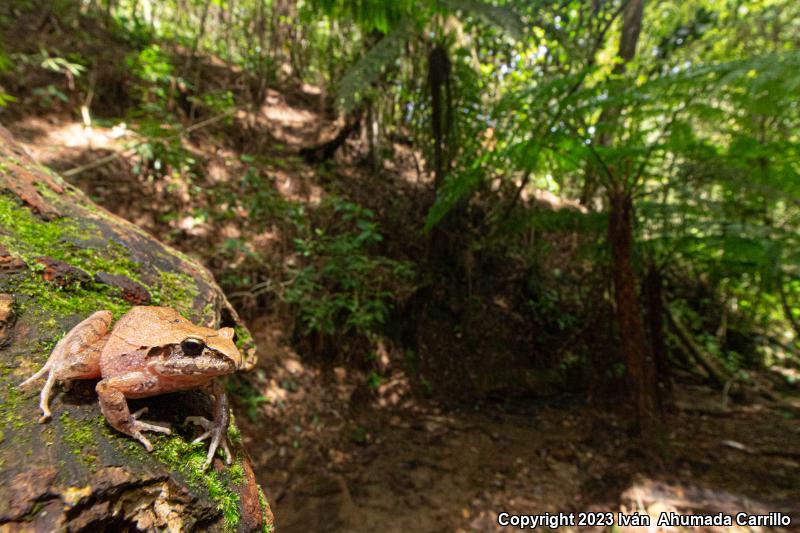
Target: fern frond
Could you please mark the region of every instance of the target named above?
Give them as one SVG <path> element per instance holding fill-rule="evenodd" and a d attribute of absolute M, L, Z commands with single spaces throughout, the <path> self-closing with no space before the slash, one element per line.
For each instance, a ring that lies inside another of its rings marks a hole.
<path fill-rule="evenodd" d="M 443 220 L 447 213 L 457 205 L 462 199 L 467 198 L 479 188 L 482 182 L 483 176 L 482 164 L 487 157 L 484 153 L 473 166 L 464 172 L 447 175 L 444 182 L 437 192 L 436 201 L 427 214 L 424 230 L 427 232 Z"/>
<path fill-rule="evenodd" d="M 470 12 L 482 18 L 488 23 L 498 27 L 504 31 L 515 40 L 519 40 L 523 37 L 525 28 L 518 14 L 507 6 L 497 6 L 486 3 L 479 0 L 445 0 L 444 5 L 448 8 L 455 11 Z"/>
<path fill-rule="evenodd" d="M 390 33 L 386 35 L 359 60 L 347 70 L 338 85 L 336 96 L 337 103 L 347 112 L 352 111 L 363 98 L 371 85 L 376 81 L 383 71 L 394 64 L 400 53 L 407 37 L 406 24 L 400 23 Z"/>
<path fill-rule="evenodd" d="M 382 0 L 311 0 L 310 4 L 332 18 L 353 20 L 364 32 L 369 33 L 376 31 L 386 34 L 390 32 L 393 27 L 398 24 L 410 13 L 414 13 L 416 1 L 412 0 L 394 0 L 390 1 Z"/>

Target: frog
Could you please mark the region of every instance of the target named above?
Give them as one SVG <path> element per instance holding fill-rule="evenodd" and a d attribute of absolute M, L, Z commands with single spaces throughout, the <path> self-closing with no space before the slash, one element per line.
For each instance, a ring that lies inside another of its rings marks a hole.
<path fill-rule="evenodd" d="M 154 448 L 142 432 L 155 432 L 169 435 L 172 431 L 168 424 L 143 421 L 139 417 L 147 412 L 147 406 L 131 414 L 127 401 L 180 391 L 200 389 L 214 396 L 214 419 L 209 420 L 201 416 L 187 416 L 186 422 L 201 426 L 204 431 L 194 442 L 211 439 L 203 470 L 210 465 L 218 448 L 222 447 L 227 465 L 232 463 L 232 456 L 227 438 L 229 419 L 228 400 L 216 377 L 234 373 L 242 367 L 243 359 L 234 342 L 234 329 L 227 327 L 214 329 L 194 324 L 171 307 L 149 306 L 134 306 L 111 327 L 114 315 L 108 310 L 99 310 L 76 325 L 58 341 L 42 368 L 17 386 L 24 389 L 46 374 L 46 380 L 40 392 L 41 423 L 47 422 L 52 416 L 49 403 L 53 387 L 57 382 L 68 386 L 74 380 L 100 379 L 95 387 L 103 416 L 114 429 L 139 441 L 149 453 Z"/>

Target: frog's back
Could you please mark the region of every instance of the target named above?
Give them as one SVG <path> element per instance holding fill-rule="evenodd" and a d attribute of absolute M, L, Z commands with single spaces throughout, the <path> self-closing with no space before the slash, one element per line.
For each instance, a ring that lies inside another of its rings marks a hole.
<path fill-rule="evenodd" d="M 170 324 L 184 319 L 177 312 L 170 308 L 151 306 L 137 306 L 132 308 L 116 322 L 103 349 L 100 360 L 101 373 L 105 378 L 144 368 L 146 355 L 153 346 L 159 346 L 164 344 L 164 331 L 170 331 Z"/>
<path fill-rule="evenodd" d="M 120 319 L 112 334 L 121 338 L 132 344 L 136 344 L 144 346 L 163 346 L 171 344 L 178 344 L 188 336 L 195 336 L 204 337 L 217 335 L 217 330 L 194 324 L 172 308 L 152 306 L 136 306 Z"/>

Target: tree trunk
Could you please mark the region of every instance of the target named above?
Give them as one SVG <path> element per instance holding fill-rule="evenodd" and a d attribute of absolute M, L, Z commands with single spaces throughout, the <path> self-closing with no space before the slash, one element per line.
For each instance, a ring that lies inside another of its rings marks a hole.
<path fill-rule="evenodd" d="M 249 459 L 231 426 L 235 463 L 228 467 L 217 457 L 208 471 L 201 470 L 206 448 L 190 443 L 196 437 L 192 428 L 181 426 L 186 415 L 210 415 L 210 400 L 198 391 L 170 394 L 131 402 L 134 409 L 148 406 L 151 419 L 172 423 L 173 436 L 150 436 L 155 451 L 148 453 L 132 439 L 111 429 L 100 412 L 94 381 L 75 381 L 68 390 L 58 385 L 51 400 L 53 418 L 39 425 L 38 395 L 20 391 L 16 386 L 43 364 L 58 337 L 95 311 L 108 308 L 117 319 L 133 305 L 161 305 L 175 308 L 196 323 L 217 327 L 221 325 L 236 326 L 247 368 L 254 364 L 254 345 L 210 273 L 199 264 L 163 244 L 130 223 L 93 204 L 86 196 L 35 162 L 0 127 L 0 369 L 0 516 L 0 531 L 185 531 L 260 531 L 272 524 L 272 514 L 255 480 Z"/>
<path fill-rule="evenodd" d="M 618 75 L 624 74 L 628 63 L 634 59 L 641 29 L 643 14 L 643 0 L 628 0 L 622 13 L 623 17 L 621 35 L 617 55 L 620 60 L 613 68 L 613 74 Z M 600 184 L 600 174 L 589 166 L 579 200 L 582 205 L 591 207 Z M 616 105 L 603 108 L 597 124 L 613 124 L 618 120 L 620 109 Z M 598 146 L 608 146 L 614 140 L 611 131 L 601 129 L 593 141 Z"/>
<path fill-rule="evenodd" d="M 626 366 L 627 376 L 636 410 L 638 427 L 645 440 L 652 441 L 660 431 L 660 421 L 661 409 L 652 358 L 649 353 L 637 290 L 636 277 L 632 261 L 633 245 L 633 199 L 632 192 L 637 176 L 630 175 L 629 171 L 608 171 L 607 187 L 609 203 L 608 239 L 612 255 L 612 273 L 617 323 L 621 354 Z M 622 74 L 626 71 L 628 64 L 635 56 L 643 15 L 643 0 L 628 0 L 624 8 L 618 55 L 620 62 L 614 69 L 615 73 Z M 620 120 L 621 110 L 617 106 L 605 110 L 602 116 L 611 127 Z M 618 169 L 628 169 L 632 162 L 624 160 L 615 165 Z M 613 143 L 610 132 L 607 137 L 601 136 L 601 143 Z"/>
<path fill-rule="evenodd" d="M 671 375 L 664 334 L 664 312 L 663 275 L 656 265 L 650 264 L 644 283 L 646 295 L 647 318 L 650 342 L 650 350 L 653 360 L 656 373 L 656 380 L 662 394 L 662 403 L 671 402 L 673 390 Z"/>
<path fill-rule="evenodd" d="M 434 195 L 432 205 L 443 185 L 445 178 L 451 167 L 450 154 L 450 139 L 453 125 L 452 108 L 451 74 L 452 66 L 447 49 L 439 44 L 429 51 L 428 64 L 428 82 L 431 93 L 431 130 L 433 145 Z M 466 205 L 463 201 L 452 208 L 430 232 L 428 246 L 428 258 L 431 265 L 449 274 L 454 282 L 466 281 L 464 264 L 462 252 L 468 251 L 465 247 L 466 243 L 463 228 L 463 221 Z"/>
<path fill-rule="evenodd" d="M 628 0 L 623 11 L 623 19 L 619 46 L 618 51 L 618 57 L 623 61 L 615 67 L 615 71 L 620 73 L 624 71 L 627 63 L 634 59 L 642 25 L 644 0 Z"/>
<path fill-rule="evenodd" d="M 660 411 L 654 373 L 647 354 L 646 338 L 636 288 L 636 279 L 632 261 L 633 236 L 632 225 L 632 199 L 630 193 L 621 189 L 611 191 L 608 234 L 612 255 L 612 270 L 620 349 L 626 368 L 628 381 L 632 391 L 635 403 L 639 428 L 646 437 L 659 427 Z"/>
<path fill-rule="evenodd" d="M 197 56 L 199 49 L 201 40 L 203 37 L 208 16 L 211 0 L 206 0 L 203 9 L 198 30 L 193 41 L 191 51 L 188 59 L 187 72 L 187 77 L 192 77 L 193 81 L 193 86 L 188 90 L 194 95 L 202 94 L 202 90 L 200 86 L 202 70 L 202 63 L 199 63 Z M 188 116 L 190 121 L 194 121 L 196 117 L 196 104 L 194 98 L 190 105 Z"/>
<path fill-rule="evenodd" d="M 797 338 L 800 338 L 800 322 L 794 316 L 792 307 L 789 302 L 784 283 L 783 276 L 780 276 L 778 280 L 779 290 L 783 312 L 793 329 Z"/>
<path fill-rule="evenodd" d="M 447 140 L 450 134 L 451 122 L 451 111 L 452 107 L 450 83 L 451 63 L 446 49 L 438 45 L 429 52 L 428 65 L 428 81 L 431 93 L 431 112 L 433 147 L 434 171 L 434 187 L 437 192 L 443 183 L 445 175 L 449 169 L 449 164 L 447 152 Z"/>

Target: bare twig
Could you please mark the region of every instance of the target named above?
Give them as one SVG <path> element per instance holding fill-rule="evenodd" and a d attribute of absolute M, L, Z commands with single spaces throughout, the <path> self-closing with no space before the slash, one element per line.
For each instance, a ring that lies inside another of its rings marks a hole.
<path fill-rule="evenodd" d="M 114 153 L 89 163 L 59 173 L 65 177 L 70 177 L 92 169 L 100 167 L 113 161 L 118 158 L 126 158 L 136 154 L 136 148 L 144 144 L 149 141 L 145 140 L 134 144 L 131 148 L 122 152 Z M 233 114 L 238 109 L 230 109 L 223 113 L 189 126 L 174 134 L 161 139 L 172 139 L 182 137 L 207 126 L 217 122 Z"/>

